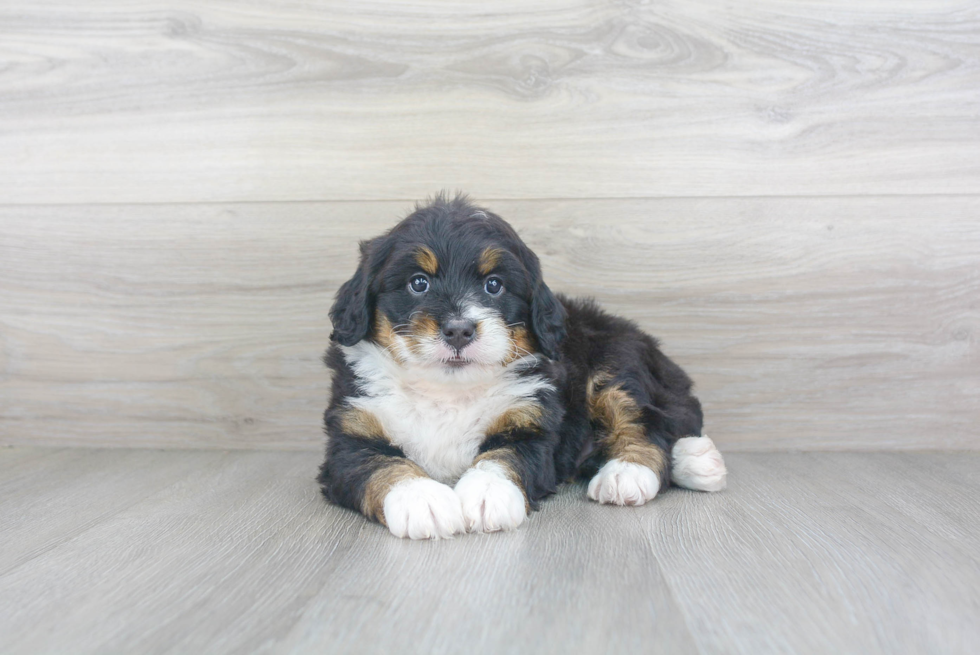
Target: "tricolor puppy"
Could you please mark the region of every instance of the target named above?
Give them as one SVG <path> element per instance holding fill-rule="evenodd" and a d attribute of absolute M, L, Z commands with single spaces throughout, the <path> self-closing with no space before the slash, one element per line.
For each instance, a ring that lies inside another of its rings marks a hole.
<path fill-rule="evenodd" d="M 384 524 L 397 537 L 446 538 L 465 531 L 486 532 L 516 528 L 560 482 L 585 476 L 590 499 L 607 504 L 642 505 L 671 482 L 690 489 L 717 491 L 725 487 L 726 472 L 720 453 L 702 432 L 702 412 L 688 376 L 658 349 L 657 342 L 629 321 L 603 313 L 591 300 L 573 300 L 553 293 L 544 282 L 537 257 L 501 217 L 474 206 L 465 199 L 439 196 L 380 237 L 361 243 L 360 267 L 340 289 L 330 313 L 334 329 L 324 362 L 333 370 L 332 398 L 325 414 L 326 458 L 318 478 L 327 499 Z"/>

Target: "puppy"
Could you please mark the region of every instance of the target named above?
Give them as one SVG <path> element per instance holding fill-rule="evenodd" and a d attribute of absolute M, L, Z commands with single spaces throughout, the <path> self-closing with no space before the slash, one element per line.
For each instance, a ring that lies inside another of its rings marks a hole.
<path fill-rule="evenodd" d="M 574 300 L 552 292 L 544 282 L 538 259 L 506 221 L 458 196 L 452 200 L 440 195 L 379 237 L 361 243 L 359 268 L 338 292 L 330 314 L 334 329 L 324 361 L 333 372 L 332 397 L 325 413 L 326 455 L 318 480 L 327 499 L 386 525 L 393 535 L 415 539 L 446 538 L 461 532 L 489 532 L 516 528 L 561 481 L 589 478 L 588 497 L 603 504 L 643 505 L 671 482 L 690 489 L 716 491 L 725 488 L 726 470 L 721 455 L 702 430 L 702 411 L 687 375 L 658 349 L 657 342 L 629 321 L 602 312 L 592 300 Z"/>

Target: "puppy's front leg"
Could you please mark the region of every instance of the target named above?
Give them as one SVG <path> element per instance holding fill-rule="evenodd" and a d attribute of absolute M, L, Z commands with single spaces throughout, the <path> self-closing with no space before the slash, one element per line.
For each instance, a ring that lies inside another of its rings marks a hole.
<path fill-rule="evenodd" d="M 546 440 L 533 433 L 492 436 L 484 445 L 483 451 L 454 487 L 461 501 L 466 528 L 469 532 L 490 532 L 514 529 L 522 523 L 538 499 L 555 491 L 555 474 L 552 456 L 553 448 Z"/>
<path fill-rule="evenodd" d="M 403 452 L 384 438 L 379 421 L 371 420 L 358 410 L 341 410 L 338 417 L 327 416 L 328 437 L 327 456 L 318 478 L 325 496 L 334 503 L 359 511 L 367 517 L 387 526 L 392 534 L 400 538 L 425 539 L 448 538 L 465 530 L 460 500 L 451 487 L 431 479 L 420 466 L 405 457 Z"/>
<path fill-rule="evenodd" d="M 377 496 L 384 498 L 380 512 L 374 510 L 378 520 L 387 526 L 392 534 L 400 538 L 425 539 L 448 538 L 465 530 L 460 500 L 451 487 L 426 477 L 416 475 L 419 470 L 413 470 L 411 476 L 402 478 L 398 469 L 406 463 L 414 469 L 419 468 L 407 459 L 398 464 L 390 464 L 376 473 L 367 485 L 378 485 L 379 489 Z M 386 479 L 393 474 L 400 480 L 390 485 Z"/>

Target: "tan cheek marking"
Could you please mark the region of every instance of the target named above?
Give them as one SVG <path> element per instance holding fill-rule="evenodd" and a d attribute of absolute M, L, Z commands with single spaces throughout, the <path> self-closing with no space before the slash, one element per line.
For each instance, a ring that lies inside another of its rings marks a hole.
<path fill-rule="evenodd" d="M 649 467 L 657 473 L 662 483 L 668 479 L 666 453 L 648 440 L 644 427 L 641 422 L 641 412 L 632 397 L 618 384 L 613 385 L 597 390 L 597 388 L 609 380 L 609 374 L 599 372 L 587 383 L 587 402 L 591 418 L 603 426 L 605 433 L 600 440 L 600 444 L 606 451 L 609 457 Z"/>
<path fill-rule="evenodd" d="M 379 419 L 372 413 L 359 408 L 351 408 L 344 411 L 341 421 L 341 426 L 344 431 L 350 435 L 367 438 L 379 438 L 387 440 L 384 429 Z"/>
<path fill-rule="evenodd" d="M 388 493 L 395 484 L 408 479 L 428 477 L 422 468 L 410 460 L 404 459 L 384 458 L 385 462 L 371 475 L 366 484 L 361 505 L 362 513 L 369 518 L 376 520 L 383 525 L 387 525 L 383 510 L 384 500 Z"/>
<path fill-rule="evenodd" d="M 375 310 L 375 323 L 373 337 L 374 341 L 384 348 L 388 348 L 392 345 L 394 337 L 392 326 L 387 317 L 379 310 Z"/>
<path fill-rule="evenodd" d="M 431 343 L 438 338 L 439 332 L 439 327 L 437 322 L 430 316 L 421 314 L 411 319 L 410 326 L 408 331 L 409 337 L 409 346 L 414 354 L 418 356 L 422 354 L 422 348 L 424 344 Z"/>
<path fill-rule="evenodd" d="M 510 448 L 502 448 L 486 452 L 480 455 L 475 459 L 473 464 L 475 465 L 481 461 L 491 461 L 499 465 L 503 468 L 506 475 L 520 490 L 525 500 L 525 511 L 528 515 L 531 510 L 529 499 L 516 465 L 517 454 Z"/>
<path fill-rule="evenodd" d="M 372 337 L 374 342 L 386 350 L 397 361 L 402 362 L 402 357 L 398 350 L 397 346 L 402 339 L 394 330 L 390 320 L 379 310 L 375 310 L 375 324 Z"/>
<path fill-rule="evenodd" d="M 509 329 L 511 345 L 511 351 L 505 363 L 510 363 L 522 357 L 536 352 L 536 347 L 529 335 L 528 331 L 522 325 Z"/>
<path fill-rule="evenodd" d="M 495 248 L 486 248 L 481 254 L 478 261 L 478 270 L 481 275 L 489 275 L 496 267 L 498 265 L 502 255 L 502 250 Z"/>
<path fill-rule="evenodd" d="M 415 257 L 417 263 L 424 272 L 430 275 L 435 275 L 438 269 L 438 261 L 433 251 L 427 247 L 421 246 L 416 250 Z"/>

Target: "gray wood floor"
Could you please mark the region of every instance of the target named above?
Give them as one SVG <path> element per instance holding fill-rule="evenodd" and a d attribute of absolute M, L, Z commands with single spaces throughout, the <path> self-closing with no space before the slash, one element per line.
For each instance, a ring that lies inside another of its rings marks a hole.
<path fill-rule="evenodd" d="M 581 487 L 566 487 L 515 533 L 463 537 L 449 542 L 412 543 L 391 538 L 384 529 L 322 502 L 312 480 L 318 458 L 308 452 L 97 450 L 3 448 L 0 457 L 0 653 L 81 652 L 385 652 L 968 653 L 980 645 L 980 454 L 898 453 L 729 454 L 730 489 L 715 496 L 673 489 L 644 508 L 607 508 L 586 501 Z"/>

